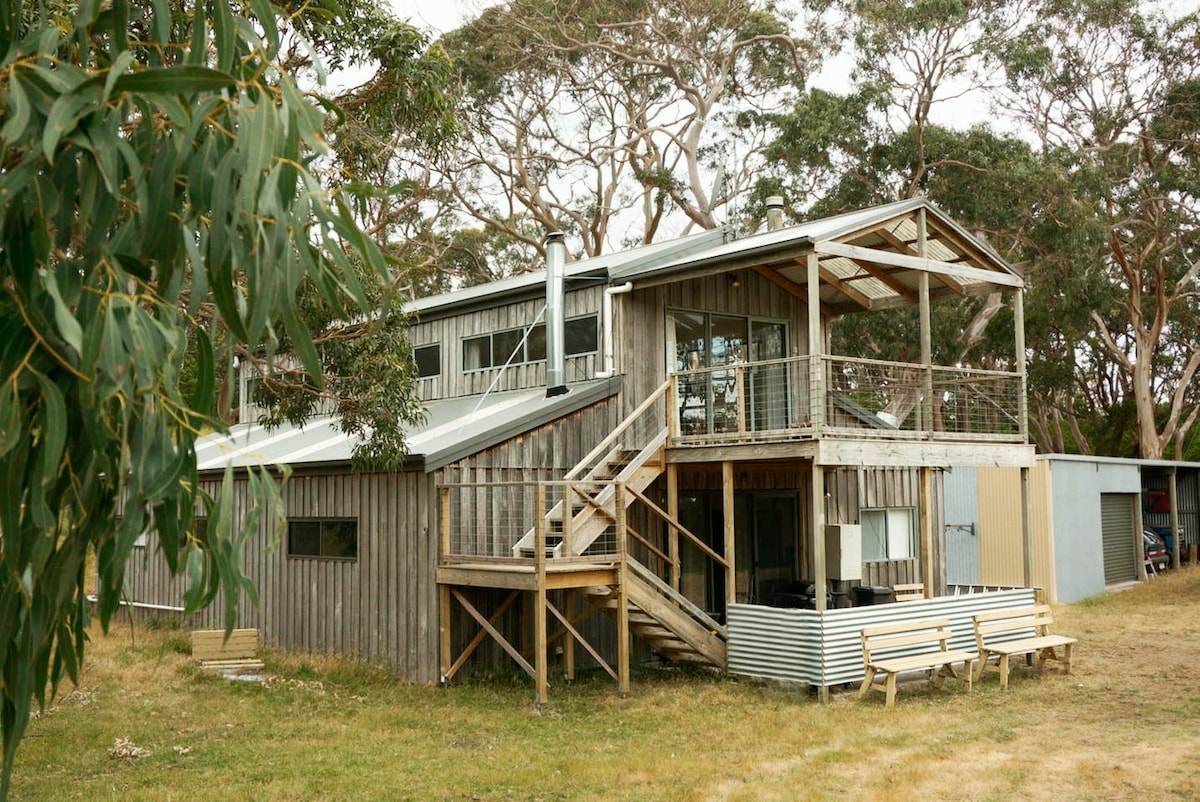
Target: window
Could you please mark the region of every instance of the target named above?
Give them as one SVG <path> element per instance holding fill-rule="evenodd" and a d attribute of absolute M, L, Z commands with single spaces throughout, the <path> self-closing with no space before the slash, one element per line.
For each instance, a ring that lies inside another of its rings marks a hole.
<path fill-rule="evenodd" d="M 507 363 L 520 364 L 544 361 L 547 356 L 546 325 L 539 323 L 528 330 L 528 337 L 525 328 L 508 329 L 463 339 L 463 371 L 469 371 L 501 366 Z M 589 315 L 564 321 L 564 349 L 566 358 L 598 352 L 598 323 L 596 315 Z"/>
<path fill-rule="evenodd" d="M 332 559 L 357 560 L 357 519 L 289 519 L 288 524 L 288 557 L 315 557 Z"/>
<path fill-rule="evenodd" d="M 879 509 L 863 509 L 860 514 L 860 521 L 862 529 L 862 557 L 865 562 L 910 559 L 914 556 L 914 521 L 915 513 L 912 508 L 883 508 Z"/>
<path fill-rule="evenodd" d="M 574 356 L 591 353 L 598 351 L 597 319 L 594 315 L 565 321 L 565 356 Z"/>
<path fill-rule="evenodd" d="M 414 357 L 418 378 L 434 377 L 440 375 L 440 344 L 435 344 L 419 346 L 414 349 Z"/>

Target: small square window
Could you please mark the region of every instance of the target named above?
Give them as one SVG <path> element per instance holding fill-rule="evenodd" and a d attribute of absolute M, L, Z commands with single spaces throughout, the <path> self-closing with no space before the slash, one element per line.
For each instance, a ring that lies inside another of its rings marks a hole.
<path fill-rule="evenodd" d="M 435 344 L 419 346 L 414 349 L 414 360 L 416 365 L 418 378 L 434 377 L 440 375 L 440 344 Z"/>
<path fill-rule="evenodd" d="M 491 335 L 480 336 L 464 339 L 462 343 L 463 351 L 463 371 L 484 369 L 492 366 L 492 358 Z"/>
<path fill-rule="evenodd" d="M 598 348 L 597 320 L 594 315 L 565 321 L 565 355 L 574 356 L 596 352 Z"/>
<path fill-rule="evenodd" d="M 546 335 L 546 329 L 545 324 L 537 324 L 530 331 L 526 346 L 528 359 L 530 362 L 543 361 L 547 358 Z"/>

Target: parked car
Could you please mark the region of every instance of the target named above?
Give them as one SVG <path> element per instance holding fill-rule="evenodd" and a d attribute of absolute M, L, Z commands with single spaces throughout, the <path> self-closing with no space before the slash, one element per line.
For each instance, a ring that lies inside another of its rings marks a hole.
<path fill-rule="evenodd" d="M 1153 567 L 1155 571 L 1164 571 L 1169 567 L 1170 557 L 1164 540 L 1160 535 L 1150 530 L 1143 530 L 1144 557 L 1148 565 Z"/>

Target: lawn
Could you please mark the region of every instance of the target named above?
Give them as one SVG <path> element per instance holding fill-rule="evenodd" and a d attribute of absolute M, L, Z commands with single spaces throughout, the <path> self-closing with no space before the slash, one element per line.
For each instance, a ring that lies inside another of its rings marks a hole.
<path fill-rule="evenodd" d="M 648 670 L 636 672 L 630 697 L 620 700 L 606 674 L 552 687 L 548 709 L 535 711 L 530 684 L 510 678 L 447 689 L 399 685 L 381 668 L 341 659 L 267 653 L 267 683 L 232 682 L 209 675 L 191 665 L 184 631 L 115 628 L 107 637 L 94 633 L 81 685 L 64 688 L 52 706 L 31 723 L 15 764 L 13 800 L 402 800 L 820 800 L 850 797 L 874 800 L 1134 799 L 1138 801 L 1200 799 L 1200 567 L 1169 574 L 1144 585 L 1056 610 L 1056 630 L 1079 638 L 1072 676 L 1018 668 L 1006 693 L 991 673 L 968 695 L 953 681 L 936 691 L 920 685 L 902 687 L 895 709 L 885 710 L 879 693 L 861 701 L 840 691 L 827 706 L 800 692 L 698 674 Z"/>

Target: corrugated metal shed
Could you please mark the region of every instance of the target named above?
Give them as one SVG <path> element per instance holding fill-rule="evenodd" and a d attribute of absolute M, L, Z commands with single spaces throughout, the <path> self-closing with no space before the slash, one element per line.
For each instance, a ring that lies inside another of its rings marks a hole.
<path fill-rule="evenodd" d="M 409 464 L 429 472 L 616 394 L 620 387 L 620 379 L 613 378 L 572 384 L 566 394 L 548 398 L 543 388 L 452 398 L 428 403 L 425 423 L 407 432 L 406 438 L 409 449 Z M 321 416 L 308 421 L 303 427 L 283 426 L 273 430 L 257 424 L 241 424 L 233 427 L 228 435 L 210 435 L 197 441 L 196 453 L 199 471 L 223 470 L 228 464 L 235 469 L 280 464 L 295 466 L 344 464 L 349 462 L 358 439 L 341 431 L 334 416 Z"/>

